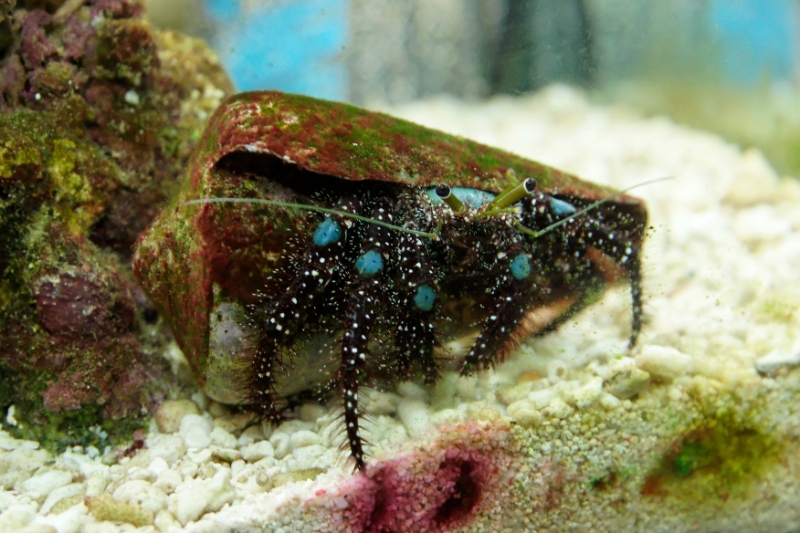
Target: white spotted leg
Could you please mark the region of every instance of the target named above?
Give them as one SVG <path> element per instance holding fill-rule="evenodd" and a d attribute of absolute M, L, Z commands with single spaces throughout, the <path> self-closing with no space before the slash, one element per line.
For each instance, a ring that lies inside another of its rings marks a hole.
<path fill-rule="evenodd" d="M 375 319 L 381 291 L 381 280 L 385 268 L 384 259 L 390 248 L 391 230 L 377 225 L 370 225 L 367 229 L 366 237 L 362 244 L 349 285 L 349 297 L 343 318 L 344 333 L 342 339 L 340 377 L 344 398 L 344 419 L 349 448 L 359 470 L 363 470 L 365 464 L 362 438 L 359 433 L 359 421 L 358 398 L 359 384 L 365 369 L 370 331 Z M 392 222 L 387 202 L 380 201 L 373 211 L 372 218 L 381 221 Z"/>
<path fill-rule="evenodd" d="M 497 362 L 502 350 L 519 324 L 529 306 L 529 300 L 535 288 L 532 278 L 532 266 L 529 256 L 521 246 L 515 246 L 498 261 L 501 266 L 497 283 L 492 291 L 492 303 L 489 312 L 482 325 L 481 331 L 461 367 L 461 375 L 469 375 L 478 370 L 492 367 Z"/>
<path fill-rule="evenodd" d="M 252 364 L 253 368 L 249 390 L 251 407 L 264 418 L 277 423 L 281 418 L 276 406 L 274 390 L 275 372 L 286 348 L 291 347 L 303 330 L 310 314 L 318 305 L 327 284 L 332 279 L 345 251 L 346 233 L 350 220 L 338 215 L 331 215 L 322 220 L 316 228 L 309 243 L 304 251 L 295 277 L 279 300 L 272 305 L 272 310 L 259 336 L 255 355 Z M 355 213 L 361 203 L 356 199 L 346 198 L 339 202 L 337 209 Z"/>

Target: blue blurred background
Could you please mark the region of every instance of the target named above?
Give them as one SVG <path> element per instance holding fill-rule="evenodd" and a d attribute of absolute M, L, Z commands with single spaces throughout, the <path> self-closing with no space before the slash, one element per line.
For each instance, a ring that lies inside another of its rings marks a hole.
<path fill-rule="evenodd" d="M 214 47 L 239 90 L 275 89 L 365 105 L 392 104 L 438 95 L 475 100 L 499 94 L 523 95 L 555 82 L 584 88 L 597 102 L 625 104 L 647 114 L 667 114 L 676 120 L 718 132 L 739 144 L 760 146 L 779 168 L 800 175 L 800 50 L 798 46 L 800 0 L 438 0 L 146 0 L 153 22 L 202 37 Z"/>
<path fill-rule="evenodd" d="M 798 0 L 662 0 L 653 3 L 636 0 L 442 0 L 434 3 L 424 0 L 186 0 L 171 2 L 175 9 L 194 11 L 172 21 L 195 22 L 194 32 L 206 38 L 218 52 L 239 90 L 270 88 L 341 100 L 404 100 L 442 92 L 465 97 L 480 97 L 499 92 L 518 93 L 529 91 L 555 81 L 590 86 L 649 75 L 678 76 L 689 79 L 714 77 L 730 84 L 747 85 L 798 78 Z M 149 0 L 151 11 L 166 12 L 168 0 Z"/>

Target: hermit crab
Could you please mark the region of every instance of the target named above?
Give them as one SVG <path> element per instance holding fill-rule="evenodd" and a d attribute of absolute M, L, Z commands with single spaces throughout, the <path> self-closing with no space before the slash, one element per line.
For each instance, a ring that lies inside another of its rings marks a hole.
<path fill-rule="evenodd" d="M 500 362 L 519 340 L 551 331 L 617 280 L 628 280 L 632 297 L 631 346 L 635 343 L 642 324 L 640 253 L 647 217 L 643 202 L 502 151 L 353 106 L 274 92 L 252 92 L 231 97 L 217 110 L 198 144 L 180 195 L 140 239 L 133 266 L 150 298 L 167 321 L 207 395 L 221 402 L 245 405 L 267 421 L 278 422 L 288 398 L 307 390 L 327 390 L 341 397 L 347 443 L 359 470 L 366 465 L 360 430 L 359 389 L 365 385 L 383 387 L 398 380 L 419 378 L 433 384 L 445 367 L 467 375 Z"/>

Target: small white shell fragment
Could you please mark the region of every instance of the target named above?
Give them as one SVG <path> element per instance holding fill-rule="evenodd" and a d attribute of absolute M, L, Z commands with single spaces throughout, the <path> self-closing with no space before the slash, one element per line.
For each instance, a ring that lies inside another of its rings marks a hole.
<path fill-rule="evenodd" d="M 642 347 L 640 354 L 636 358 L 636 362 L 637 366 L 653 375 L 663 378 L 673 379 L 691 372 L 693 367 L 693 359 L 691 356 L 671 347 L 667 347 L 656 345 L 647 345 Z"/>

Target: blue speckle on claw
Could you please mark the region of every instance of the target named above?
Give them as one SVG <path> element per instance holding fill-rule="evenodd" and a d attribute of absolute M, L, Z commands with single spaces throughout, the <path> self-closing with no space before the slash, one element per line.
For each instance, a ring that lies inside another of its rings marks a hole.
<path fill-rule="evenodd" d="M 554 216 L 561 218 L 566 217 L 571 215 L 577 212 L 577 209 L 571 204 L 565 201 L 555 198 L 549 198 L 550 209 Z"/>
<path fill-rule="evenodd" d="M 327 245 L 337 241 L 341 238 L 342 232 L 341 226 L 335 221 L 329 218 L 327 218 L 319 224 L 313 235 L 313 241 L 315 245 L 320 246 L 327 246 Z"/>
<path fill-rule="evenodd" d="M 510 266 L 513 276 L 517 279 L 524 279 L 529 276 L 531 271 L 529 259 L 526 255 L 521 253 L 514 258 L 511 263 Z"/>
<path fill-rule="evenodd" d="M 357 259 L 355 264 L 356 268 L 360 274 L 366 276 L 373 275 L 383 269 L 383 261 L 380 254 L 374 250 L 370 250 L 362 255 Z"/>
<path fill-rule="evenodd" d="M 421 285 L 418 289 L 414 299 L 415 306 L 423 311 L 430 311 L 433 307 L 436 295 L 432 288 L 427 285 Z"/>

